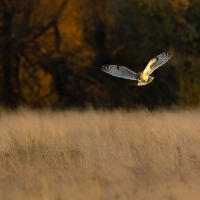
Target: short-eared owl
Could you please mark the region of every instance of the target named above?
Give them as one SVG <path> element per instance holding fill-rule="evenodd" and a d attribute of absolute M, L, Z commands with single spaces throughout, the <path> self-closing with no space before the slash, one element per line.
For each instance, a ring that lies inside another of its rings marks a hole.
<path fill-rule="evenodd" d="M 150 60 L 143 72 L 140 72 L 136 73 L 123 66 L 113 65 L 106 65 L 102 66 L 102 71 L 103 71 L 114 76 L 127 79 L 136 80 L 138 81 L 138 86 L 142 86 L 150 83 L 154 78 L 155 77 L 149 76 L 149 75 L 156 69 L 164 64 L 171 58 L 172 54 L 170 51 L 169 51 L 158 55 Z"/>

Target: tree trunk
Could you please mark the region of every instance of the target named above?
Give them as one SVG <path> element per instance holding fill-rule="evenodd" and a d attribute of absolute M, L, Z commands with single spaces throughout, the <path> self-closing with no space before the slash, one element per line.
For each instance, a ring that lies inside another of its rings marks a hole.
<path fill-rule="evenodd" d="M 3 33 L 4 43 L 3 62 L 3 75 L 4 73 L 3 79 L 4 77 L 3 84 L 3 103 L 7 106 L 14 106 L 12 96 L 11 76 L 12 66 L 12 57 L 13 51 L 11 38 L 12 36 L 12 27 L 13 15 L 11 11 L 6 9 L 4 9 L 3 12 Z"/>

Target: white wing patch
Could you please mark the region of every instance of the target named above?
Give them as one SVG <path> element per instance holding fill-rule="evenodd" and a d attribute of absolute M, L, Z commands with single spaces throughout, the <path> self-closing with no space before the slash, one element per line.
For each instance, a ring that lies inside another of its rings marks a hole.
<path fill-rule="evenodd" d="M 104 65 L 104 67 L 103 65 L 101 69 L 103 69 L 101 70 L 111 75 L 122 78 L 133 80 L 137 80 L 136 77 L 136 73 L 123 66 L 113 65 Z"/>
<path fill-rule="evenodd" d="M 168 52 L 163 52 L 165 53 L 160 54 L 154 58 L 150 60 L 148 64 L 143 72 L 147 75 L 149 75 L 155 70 L 159 67 L 166 63 L 170 58 L 171 58 L 172 54 L 169 50 Z"/>

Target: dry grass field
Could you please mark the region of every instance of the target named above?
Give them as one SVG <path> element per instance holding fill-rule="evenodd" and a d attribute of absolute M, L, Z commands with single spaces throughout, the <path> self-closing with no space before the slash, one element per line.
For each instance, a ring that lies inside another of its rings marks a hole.
<path fill-rule="evenodd" d="M 77 111 L 65 111 L 61 112 L 43 111 L 31 111 L 22 109 L 16 112 L 0 114 L 0 199 L 5 200 L 32 200 L 36 199 L 47 200 L 125 200 L 131 199 L 142 200 L 166 199 L 173 200 L 192 200 L 200 198 L 200 110 L 170 111 L 156 111 L 152 112 L 145 110 L 140 110 L 128 112 L 122 111 L 111 111 L 113 112 L 100 111 L 96 112 L 91 110 L 83 112 Z"/>

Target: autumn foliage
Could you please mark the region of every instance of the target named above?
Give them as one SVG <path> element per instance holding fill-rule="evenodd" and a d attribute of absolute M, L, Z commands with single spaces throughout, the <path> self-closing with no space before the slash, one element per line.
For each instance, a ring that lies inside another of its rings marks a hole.
<path fill-rule="evenodd" d="M 14 107 L 24 104 L 34 107 L 50 106 L 56 108 L 86 107 L 91 106 L 95 108 L 111 108 L 118 107 L 131 108 L 137 105 L 145 105 L 150 107 L 161 106 L 194 106 L 199 105 L 200 95 L 199 49 L 200 39 L 200 27 L 199 23 L 200 13 L 200 2 L 196 0 L 176 0 L 172 1 L 148 0 L 136 0 L 118 1 L 106 0 L 99 1 L 84 0 L 80 1 L 72 0 L 60 0 L 56 1 L 50 0 L 2 0 L 0 4 L 1 11 L 0 16 L 0 100 L 3 105 Z M 136 87 L 136 82 L 116 78 L 102 73 L 100 69 L 103 64 L 114 64 L 123 65 L 135 71 L 142 71 L 151 58 L 166 50 L 172 50 L 173 58 L 162 68 L 154 72 L 155 80 L 146 87 Z"/>

